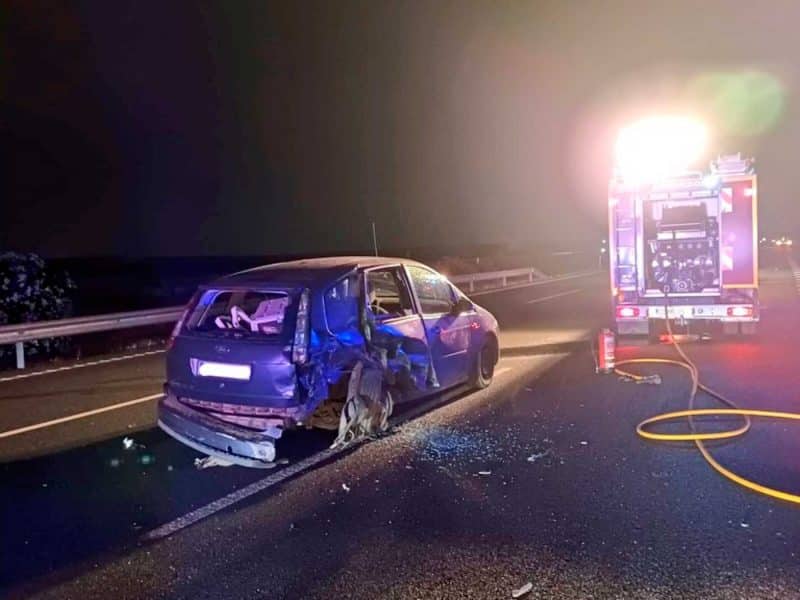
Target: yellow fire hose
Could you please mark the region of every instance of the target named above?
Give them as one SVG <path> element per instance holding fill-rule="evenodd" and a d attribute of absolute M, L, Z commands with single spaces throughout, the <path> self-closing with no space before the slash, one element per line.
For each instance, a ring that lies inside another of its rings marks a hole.
<path fill-rule="evenodd" d="M 742 409 L 719 392 L 715 392 L 700 382 L 698 368 L 688 356 L 675 338 L 667 321 L 668 336 L 682 360 L 658 359 L 634 359 L 617 362 L 617 367 L 630 364 L 662 364 L 678 366 L 688 370 L 691 376 L 692 386 L 689 398 L 689 409 L 661 414 L 646 419 L 637 425 L 636 431 L 641 437 L 652 440 L 671 442 L 693 441 L 708 464 L 722 476 L 750 490 L 775 498 L 794 503 L 800 504 L 800 495 L 794 494 L 765 486 L 736 474 L 723 466 L 714 458 L 704 443 L 705 440 L 730 439 L 744 434 L 750 429 L 751 423 L 750 417 L 760 417 L 800 421 L 800 413 Z M 693 418 L 697 416 L 729 416 L 732 415 L 743 417 L 743 423 L 740 427 L 726 431 L 705 433 L 697 431 Z M 649 425 L 687 417 L 691 433 L 659 433 L 648 430 Z M 721 409 L 694 409 L 694 402 L 699 389 L 731 408 Z M 638 382 L 646 377 L 615 368 L 615 373 Z"/>

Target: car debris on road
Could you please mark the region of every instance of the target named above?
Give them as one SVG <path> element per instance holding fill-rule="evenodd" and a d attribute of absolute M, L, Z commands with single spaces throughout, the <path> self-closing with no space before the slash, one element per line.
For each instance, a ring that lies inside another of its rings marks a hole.
<path fill-rule="evenodd" d="M 512 598 L 516 599 L 521 597 L 529 593 L 533 588 L 533 584 L 530 582 L 528 582 L 521 587 L 513 590 L 512 591 Z"/>
<path fill-rule="evenodd" d="M 550 455 L 552 449 L 548 448 L 548 449 L 541 452 L 534 453 L 527 457 L 526 461 L 532 463 L 537 461 Z"/>
<path fill-rule="evenodd" d="M 194 463 L 195 468 L 199 470 L 215 467 L 228 467 L 233 465 L 234 463 L 224 460 L 215 456 L 207 456 L 203 458 L 195 458 Z"/>

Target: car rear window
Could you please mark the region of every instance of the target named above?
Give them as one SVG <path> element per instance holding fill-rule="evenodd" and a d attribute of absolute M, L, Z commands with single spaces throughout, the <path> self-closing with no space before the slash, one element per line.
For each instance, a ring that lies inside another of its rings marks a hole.
<path fill-rule="evenodd" d="M 201 296 L 195 308 L 187 321 L 186 329 L 190 331 L 223 337 L 272 337 L 282 335 L 285 318 L 290 301 L 289 295 L 282 292 L 270 292 L 251 290 L 206 290 Z"/>

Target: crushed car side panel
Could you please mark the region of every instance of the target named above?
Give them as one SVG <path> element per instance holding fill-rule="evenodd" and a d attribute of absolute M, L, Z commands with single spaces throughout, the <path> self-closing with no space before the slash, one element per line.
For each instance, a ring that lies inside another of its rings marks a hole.
<path fill-rule="evenodd" d="M 333 395 L 344 397 L 344 387 L 355 365 L 362 362 L 368 367 L 381 369 L 385 383 L 402 391 L 421 390 L 437 386 L 423 324 L 418 314 L 387 322 L 377 322 L 364 305 L 359 273 L 354 271 L 318 295 L 317 310 L 322 312 L 316 320 L 316 325 L 324 325 L 323 331 L 318 327 L 312 331 L 309 364 L 298 370 L 302 387 L 307 394 L 309 410 Z"/>

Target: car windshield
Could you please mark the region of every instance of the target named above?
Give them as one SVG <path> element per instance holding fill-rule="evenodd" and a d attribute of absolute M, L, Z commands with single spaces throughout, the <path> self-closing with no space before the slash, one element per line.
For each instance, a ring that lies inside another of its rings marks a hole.
<path fill-rule="evenodd" d="M 284 320 L 290 299 L 286 293 L 249 290 L 206 290 L 201 296 L 186 324 L 186 330 L 221 337 L 252 337 L 265 338 L 278 336 L 283 332 Z"/>

